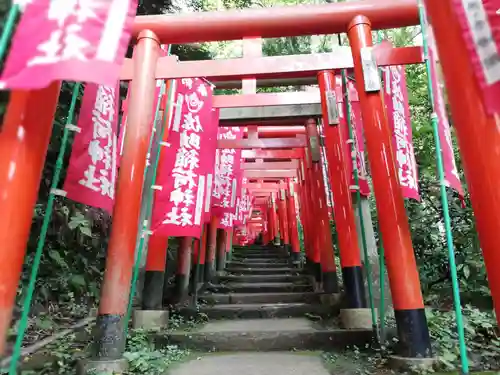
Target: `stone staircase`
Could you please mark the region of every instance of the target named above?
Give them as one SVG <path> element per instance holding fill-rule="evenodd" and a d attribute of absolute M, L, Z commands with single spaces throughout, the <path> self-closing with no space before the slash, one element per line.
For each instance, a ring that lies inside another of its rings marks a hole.
<path fill-rule="evenodd" d="M 172 332 L 158 337 L 160 341 L 165 340 L 164 344 L 176 344 L 198 351 L 252 352 L 306 350 L 324 350 L 341 349 L 351 345 L 362 346 L 372 341 L 372 330 L 346 330 L 338 327 L 336 318 L 340 305 L 327 306 L 321 303 L 321 294 L 314 291 L 313 279 L 301 270 L 293 267 L 286 252 L 278 247 L 236 247 L 223 275 L 219 275 L 216 284 L 210 286 L 200 296 L 202 306 L 199 311 L 208 317 L 209 322 L 192 330 Z"/>

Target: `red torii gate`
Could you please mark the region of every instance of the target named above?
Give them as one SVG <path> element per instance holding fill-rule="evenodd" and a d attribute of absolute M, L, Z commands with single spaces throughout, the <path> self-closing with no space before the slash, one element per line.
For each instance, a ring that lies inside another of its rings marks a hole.
<path fill-rule="evenodd" d="M 188 77 L 201 72 L 213 81 L 245 78 L 274 79 L 288 78 L 309 79 L 320 70 L 353 68 L 359 92 L 374 183 L 391 282 L 397 319 L 407 319 L 399 328 L 406 332 L 421 333 L 419 338 L 410 334 L 403 343 L 407 350 L 403 355 L 429 355 L 426 333 L 422 331 L 421 296 L 408 227 L 394 169 L 387 126 L 379 92 L 362 90 L 365 82 L 360 50 L 371 46 L 371 30 L 414 25 L 418 23 L 418 9 L 416 0 L 390 1 L 386 0 L 266 9 L 256 9 L 234 12 L 137 17 L 133 32 L 138 38 L 133 67 L 128 61 L 124 66 L 122 79 L 132 79 L 128 122 L 130 129 L 127 133 L 115 205 L 113 228 L 108 251 L 107 270 L 99 316 L 122 316 L 126 308 L 140 206 L 141 184 L 149 136 L 150 115 L 156 78 Z M 451 0 L 426 1 L 427 9 L 433 24 L 463 160 L 497 314 L 500 318 L 500 274 L 493 268 L 500 262 L 496 236 L 500 229 L 500 196 L 494 176 L 500 175 L 500 134 L 495 117 L 487 114 L 481 101 L 481 91 L 470 64 L 457 20 L 452 11 Z M 8 197 L 3 208 L 8 221 L 0 227 L 0 238 L 10 239 L 5 245 L 15 258 L 14 265 L 5 267 L 5 283 L 15 293 L 23 251 L 27 238 L 43 160 L 48 142 L 53 111 L 57 103 L 59 83 L 54 83 L 45 89 L 26 92 L 13 91 L 2 131 L 2 156 L 0 160 L 0 171 L 10 171 L 13 164 L 17 169 L 15 176 L 0 187 L 0 195 Z M 308 58 L 300 60 L 304 68 L 292 70 L 286 59 L 242 58 L 249 67 L 256 66 L 257 72 L 241 66 L 219 73 L 213 63 L 179 63 L 170 58 L 159 59 L 159 43 L 188 43 L 198 41 L 228 40 L 256 36 L 267 37 L 337 33 L 347 31 L 352 47 L 352 62 L 342 58 L 338 61 L 314 61 Z M 421 57 L 412 60 L 417 50 L 397 49 L 386 51 L 390 57 L 374 49 L 378 64 L 397 64 L 421 62 Z M 0 301 L 0 331 L 5 332 L 10 321 L 11 301 Z M 19 124 L 23 125 L 24 137 L 16 137 Z M 329 78 L 325 75 L 320 83 L 327 88 Z M 267 63 L 278 69 L 273 72 L 265 68 Z M 268 156 L 279 152 L 255 151 Z M 266 101 L 259 93 L 253 100 Z M 122 328 L 118 318 L 114 330 Z M 8 220 L 15 215 L 20 218 L 14 222 Z M 292 154 L 294 150 L 283 151 Z"/>

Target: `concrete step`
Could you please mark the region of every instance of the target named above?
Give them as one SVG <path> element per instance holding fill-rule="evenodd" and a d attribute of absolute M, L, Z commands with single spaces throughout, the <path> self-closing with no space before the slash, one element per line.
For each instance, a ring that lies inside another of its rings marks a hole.
<path fill-rule="evenodd" d="M 293 317 L 304 317 L 308 314 L 312 314 L 318 316 L 325 316 L 329 314 L 338 314 L 340 308 L 334 308 L 319 304 L 312 304 L 300 302 L 296 303 L 284 303 L 256 304 L 219 304 L 211 306 L 201 306 L 199 312 L 207 315 L 209 319 L 259 319 Z"/>
<path fill-rule="evenodd" d="M 207 288 L 208 291 L 227 293 L 264 293 L 287 292 L 309 292 L 314 290 L 311 284 L 302 284 L 287 282 L 258 283 L 239 283 L 231 282 L 233 283 L 228 283 L 216 285 L 216 286 Z"/>
<path fill-rule="evenodd" d="M 281 253 L 266 253 L 262 252 L 264 253 L 233 253 L 233 257 L 235 257 L 253 259 L 257 258 L 258 259 L 264 258 L 268 259 L 283 258 L 289 258 L 288 254 L 284 252 L 280 254 Z"/>
<path fill-rule="evenodd" d="M 291 263 L 287 262 L 247 262 L 235 261 L 231 261 L 227 263 L 227 267 L 230 268 L 239 268 L 241 267 L 248 268 L 289 268 Z"/>
<path fill-rule="evenodd" d="M 313 292 L 300 292 L 296 293 L 292 292 L 283 292 L 279 293 L 232 293 L 222 294 L 216 293 L 200 295 L 200 299 L 208 303 L 214 304 L 218 303 L 225 304 L 257 304 L 280 303 L 298 303 L 302 302 L 313 303 L 319 303 L 320 294 Z"/>
<path fill-rule="evenodd" d="M 188 360 L 174 366 L 168 371 L 168 375 L 224 375 L 228 374 L 249 375 L 330 375 L 330 371 L 325 367 L 324 362 L 319 353 L 303 352 L 296 353 L 286 352 L 258 353 L 257 352 L 249 353 L 245 352 L 243 353 L 217 353 L 213 355 L 207 354 L 201 357 L 195 356 L 192 360 Z"/>
<path fill-rule="evenodd" d="M 257 283 L 280 282 L 302 282 L 306 283 L 310 281 L 308 276 L 300 275 L 294 275 L 272 274 L 266 275 L 226 275 L 218 277 L 219 282 L 226 282 L 247 283 L 251 283 L 253 282 Z"/>
<path fill-rule="evenodd" d="M 262 351 L 323 350 L 344 349 L 351 345 L 363 346 L 371 342 L 373 338 L 372 330 L 349 330 L 323 327 L 304 318 L 283 318 L 281 319 L 241 319 L 225 321 L 216 321 L 210 322 L 196 329 L 187 331 L 176 331 L 169 333 L 162 332 L 156 335 L 156 345 L 163 347 L 170 345 L 177 345 L 199 351 Z"/>
<path fill-rule="evenodd" d="M 284 258 L 236 258 L 232 257 L 231 261 L 244 263 L 247 264 L 258 264 L 262 263 L 281 264 L 289 264 L 291 260 Z"/>
<path fill-rule="evenodd" d="M 238 274 L 267 275 L 290 274 L 298 275 L 301 274 L 306 274 L 302 269 L 285 267 L 281 268 L 257 268 L 235 267 L 230 268 L 226 268 L 226 272 L 233 274 Z"/>

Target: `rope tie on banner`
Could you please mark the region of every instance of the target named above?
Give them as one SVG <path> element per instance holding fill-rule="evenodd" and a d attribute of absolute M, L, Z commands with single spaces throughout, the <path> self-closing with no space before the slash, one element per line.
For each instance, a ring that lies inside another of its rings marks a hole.
<path fill-rule="evenodd" d="M 9 368 L 9 375 L 16 375 L 18 362 L 21 355 L 23 340 L 26 332 L 30 309 L 38 273 L 40 265 L 46 238 L 53 211 L 55 198 L 56 195 L 65 196 L 65 192 L 61 190 L 57 189 L 63 167 L 64 159 L 69 138 L 70 127 L 68 126 L 72 123 L 81 85 L 80 83 L 75 83 L 73 89 L 71 103 L 68 114 L 66 124 L 64 128 L 60 147 L 50 188 L 46 210 L 43 220 L 39 238 L 37 244 L 28 286 L 27 293 L 23 301 L 21 318 L 19 324 L 18 331 Z"/>
<path fill-rule="evenodd" d="M 434 93 L 432 85 L 431 64 L 429 57 L 429 48 L 427 38 L 427 25 L 424 7 L 422 1 L 423 0 L 419 0 L 419 14 L 421 31 L 423 36 L 423 47 L 427 78 L 429 101 L 431 106 L 432 112 L 430 117 L 436 146 L 435 151 L 438 174 L 440 189 L 440 196 L 442 207 L 445 232 L 452 284 L 454 306 L 456 323 L 459 340 L 459 347 L 462 370 L 463 374 L 469 374 L 469 364 L 467 356 L 467 349 L 465 339 L 465 333 L 461 306 L 460 293 L 455 256 L 448 200 L 445 181 L 443 160 L 439 130 L 438 118 L 434 104 Z"/>

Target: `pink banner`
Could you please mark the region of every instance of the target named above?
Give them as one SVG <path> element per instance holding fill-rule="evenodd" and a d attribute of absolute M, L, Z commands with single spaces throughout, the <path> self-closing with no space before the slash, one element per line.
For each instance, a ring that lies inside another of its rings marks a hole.
<path fill-rule="evenodd" d="M 184 236 L 200 238 L 203 221 L 203 210 L 206 181 L 204 166 L 205 153 L 210 142 L 205 133 L 212 125 L 212 104 L 213 96 L 212 89 L 202 80 L 197 78 L 177 80 L 177 89 L 174 97 L 176 106 L 171 119 L 169 136 L 164 161 L 158 174 L 151 228 L 153 232 L 163 236 Z"/>
<path fill-rule="evenodd" d="M 122 64 L 131 37 L 130 32 L 136 12 L 137 0 L 86 1 L 64 0 L 31 0 L 27 4 L 13 38 L 11 47 L 0 82 L 0 89 L 34 89 L 46 87 L 51 81 L 62 80 L 90 82 L 114 87 L 119 77 Z"/>
<path fill-rule="evenodd" d="M 235 208 L 237 191 L 238 173 L 240 169 L 241 159 L 241 149 L 217 149 L 215 160 L 215 174 L 213 191 L 212 196 L 212 214 L 218 216 L 220 220 L 219 226 L 223 228 L 233 227 L 232 222 Z M 219 127 L 218 139 L 241 139 L 243 135 L 243 130 L 238 127 Z"/>
<path fill-rule="evenodd" d="M 450 127 L 447 116 L 444 98 L 438 75 L 437 65 L 438 57 L 434 41 L 432 30 L 429 25 L 427 28 L 427 38 L 429 46 L 429 57 L 431 74 L 432 86 L 434 94 L 434 109 L 436 113 L 438 121 L 438 129 L 441 147 L 443 162 L 445 184 L 454 189 L 463 197 L 463 191 L 455 160 L 454 154 Z"/>
<path fill-rule="evenodd" d="M 219 118 L 219 108 L 215 109 L 212 109 L 212 121 L 211 132 L 209 137 L 210 141 L 210 145 L 206 154 L 205 161 L 207 165 L 206 172 L 206 188 L 204 200 L 204 222 L 206 223 L 210 222 L 211 216 L 212 199 L 213 192 L 214 180 L 215 162 L 215 158 L 217 147 L 218 136 Z"/>
<path fill-rule="evenodd" d="M 500 17 L 498 12 L 500 8 L 500 2 L 497 0 L 453 0 L 452 3 L 455 13 L 461 25 L 463 35 L 469 54 L 469 58 L 472 64 L 473 68 L 482 90 L 484 104 L 489 114 L 500 113 L 500 75 Z"/>
<path fill-rule="evenodd" d="M 78 122 L 78 132 L 75 136 L 71 155 L 63 189 L 66 193 L 66 197 L 78 202 L 95 207 L 101 208 L 111 213 L 113 208 L 115 188 L 117 173 L 117 132 L 119 93 L 119 83 L 113 87 L 91 84 L 86 85 Z"/>
<path fill-rule="evenodd" d="M 404 197 L 413 199 L 420 200 L 417 169 L 412 140 L 412 130 L 404 66 L 390 66 L 385 69 L 384 76 L 384 81 L 385 85 L 384 96 L 386 111 L 392 131 L 392 143 L 394 155 L 399 181 L 402 191 Z"/>

